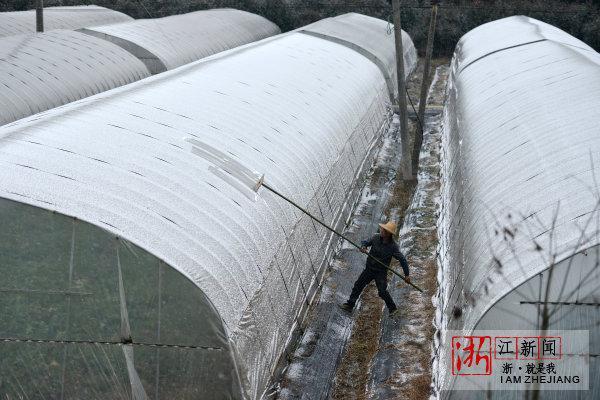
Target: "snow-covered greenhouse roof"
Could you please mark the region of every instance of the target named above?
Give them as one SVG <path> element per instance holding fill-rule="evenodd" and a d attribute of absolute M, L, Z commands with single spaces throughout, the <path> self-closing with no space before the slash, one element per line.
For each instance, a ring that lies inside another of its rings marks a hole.
<path fill-rule="evenodd" d="M 355 13 L 347 13 L 339 16 L 318 21 L 300 29 L 300 31 L 341 43 L 351 47 L 360 52 L 378 65 L 386 77 L 390 91 L 391 98 L 397 97 L 397 84 L 395 50 L 395 41 L 393 33 L 393 27 L 386 22 L 379 19 Z M 403 31 L 402 36 L 405 70 L 410 70 L 416 63 L 417 54 L 411 38 Z"/>
<path fill-rule="evenodd" d="M 44 30 L 47 31 L 57 29 L 76 29 L 100 25 L 105 25 L 124 22 L 134 20 L 126 14 L 102 7 L 90 5 L 84 6 L 58 7 L 44 7 Z M 5 12 L 0 13 L 0 37 L 36 32 L 36 10 L 23 11 Z"/>
<path fill-rule="evenodd" d="M 386 78 L 374 62 L 349 46 L 294 31 L 203 60 L 143 80 L 0 128 L 0 197 L 72 217 L 98 227 L 140 247 L 190 279 L 215 308 L 196 308 L 196 302 L 181 309 L 195 308 L 204 318 L 200 327 L 190 323 L 196 332 L 222 325 L 226 336 L 196 341 L 178 351 L 200 351 L 207 357 L 231 346 L 242 386 L 248 398 L 259 398 L 276 368 L 298 318 L 313 294 L 335 243 L 329 232 L 263 189 L 256 193 L 236 179 L 231 169 L 243 167 L 266 175 L 264 180 L 334 226 L 342 227 L 358 197 L 362 173 L 368 169 L 375 145 L 389 124 L 390 108 Z M 149 367 L 155 377 L 142 382 L 134 373 L 144 353 L 137 353 L 135 367 L 127 355 L 131 386 L 137 391 L 170 383 L 158 373 L 158 366 Z M 179 379 L 198 371 L 222 380 L 233 372 L 219 370 L 223 365 L 208 359 L 202 367 L 178 375 Z M 121 302 L 121 327 L 128 327 L 125 301 Z M 225 393 L 201 393 L 201 398 L 228 398 Z M 131 288 L 119 281 L 119 294 L 131 293 Z M 389 40 L 385 30 L 380 30 L 378 42 Z M 191 382 L 197 391 L 203 388 L 202 380 Z M 171 368 L 166 360 L 159 373 L 167 373 Z M 177 317 L 185 321 L 190 311 L 180 311 Z M 133 323 L 133 343 L 137 340 Z"/>
<path fill-rule="evenodd" d="M 114 88 L 151 76 L 144 64 L 134 56 L 113 43 L 78 32 L 67 30 L 56 30 L 39 34 L 29 34 L 0 38 L 0 96 L 0 125 Z"/>
<path fill-rule="evenodd" d="M 59 30 L 0 38 L 0 81 L 5 89 L 0 92 L 0 125 L 117 87 L 200 58 L 272 35 L 279 31 L 275 25 L 259 16 L 241 11 L 230 9 L 202 11 L 154 20 L 140 20 L 112 26 L 106 25 L 98 29 L 113 32 L 116 36 L 110 36 L 87 29 L 80 31 Z"/>
<path fill-rule="evenodd" d="M 279 28 L 273 23 L 258 15 L 235 9 L 212 9 L 155 19 L 137 20 L 115 25 L 105 26 L 98 26 L 86 30 L 87 33 L 99 36 L 116 43 L 145 59 L 152 73 L 162 72 L 216 53 L 225 50 L 265 38 L 280 33 Z"/>
<path fill-rule="evenodd" d="M 552 256 L 557 262 L 598 243 L 598 225 L 588 221 L 598 209 L 597 178 L 600 174 L 600 118 L 600 55 L 587 45 L 554 27 L 531 18 L 518 16 L 487 23 L 466 34 L 458 43 L 453 60 L 445 113 L 443 197 L 440 224 L 441 257 L 444 274 L 442 293 L 446 322 L 450 327 L 472 329 L 490 307 L 516 287 L 548 268 Z M 453 307 L 463 308 L 462 318 L 453 318 Z"/>

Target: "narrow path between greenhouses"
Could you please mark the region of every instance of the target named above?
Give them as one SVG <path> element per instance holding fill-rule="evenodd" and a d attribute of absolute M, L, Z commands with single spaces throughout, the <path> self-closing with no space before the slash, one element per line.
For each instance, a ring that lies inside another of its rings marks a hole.
<path fill-rule="evenodd" d="M 336 255 L 324 278 L 322 288 L 305 320 L 304 333 L 282 377 L 269 397 L 284 400 L 292 399 L 365 398 L 367 385 L 373 386 L 369 367 L 378 354 L 382 330 L 381 320 L 384 315 L 384 304 L 378 297 L 374 285 L 369 285 L 361 297 L 353 314 L 349 315 L 338 308 L 337 304 L 346 301 L 354 282 L 364 267 L 365 256 L 350 246 L 344 244 Z M 392 217 L 402 224 L 403 210 L 407 209 L 411 201 L 414 186 L 395 179 L 400 165 L 401 148 L 398 119 L 396 115 L 390 128 L 383 139 L 383 143 L 367 176 L 360 203 L 354 213 L 350 226 L 343 232 L 353 240 L 359 241 L 377 232 L 378 223 Z M 415 105 L 418 94 L 422 72 L 422 62 L 408 83 L 407 87 Z M 402 317 L 393 321 L 384 320 L 384 328 L 400 331 L 402 326 L 406 325 L 406 319 Z M 394 289 L 393 297 L 401 305 L 410 289 L 403 284 L 400 289 Z M 398 282 L 398 278 L 392 278 L 389 284 L 391 290 Z M 409 121 L 411 130 L 416 128 L 416 121 Z M 438 113 L 428 113 L 427 121 Z M 438 61 L 433 65 L 439 65 L 442 61 Z"/>

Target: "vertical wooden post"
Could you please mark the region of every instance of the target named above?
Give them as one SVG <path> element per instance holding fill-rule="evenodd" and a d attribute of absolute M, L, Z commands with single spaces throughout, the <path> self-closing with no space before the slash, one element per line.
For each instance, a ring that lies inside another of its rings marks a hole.
<path fill-rule="evenodd" d="M 411 153 L 409 145 L 409 137 L 407 115 L 405 76 L 402 37 L 400 9 L 399 0 L 393 0 L 393 16 L 396 54 L 397 74 L 398 99 L 402 148 L 402 154 L 401 167 L 403 179 L 408 180 L 413 179 L 412 164 L 410 157 Z"/>
<path fill-rule="evenodd" d="M 36 31 L 39 32 L 44 32 L 43 11 L 43 0 L 36 0 Z"/>
<path fill-rule="evenodd" d="M 432 7 L 427 43 L 422 82 L 420 93 L 419 107 L 418 114 L 418 119 L 421 123 L 422 130 L 425 126 L 425 111 L 429 86 L 430 68 L 435 31 L 436 21 L 437 15 L 438 1 L 434 0 L 431 1 Z M 423 139 L 423 132 L 418 129 L 415 134 L 415 138 L 412 151 L 412 168 L 414 173 L 416 174 L 418 169 L 419 157 Z"/>

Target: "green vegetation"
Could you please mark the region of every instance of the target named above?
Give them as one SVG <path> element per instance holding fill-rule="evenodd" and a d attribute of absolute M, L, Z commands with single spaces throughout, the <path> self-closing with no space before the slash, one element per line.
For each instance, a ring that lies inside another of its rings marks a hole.
<path fill-rule="evenodd" d="M 526 15 L 556 26 L 582 40 L 597 50 L 600 50 L 600 2 L 593 0 L 534 0 L 525 2 L 520 0 L 447 0 L 441 2 L 438 18 L 434 56 L 450 57 L 457 42 L 464 33 L 486 22 L 513 15 Z M 44 0 L 46 6 L 86 4 L 96 4 L 123 12 L 135 18 L 159 17 L 211 8 L 227 7 L 241 9 L 261 15 L 278 24 L 283 31 L 291 30 L 321 19 L 349 12 L 356 12 L 387 20 L 391 13 L 391 0 L 151 0 Z M 411 36 L 420 52 L 424 52 L 429 18 L 429 1 L 401 0 L 403 27 Z M 35 0 L 0 0 L 0 11 L 33 9 L 35 5 Z"/>

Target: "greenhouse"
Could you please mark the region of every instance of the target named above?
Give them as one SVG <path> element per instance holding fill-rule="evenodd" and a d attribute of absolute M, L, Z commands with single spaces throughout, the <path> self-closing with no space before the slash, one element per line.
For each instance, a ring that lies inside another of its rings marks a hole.
<path fill-rule="evenodd" d="M 261 39 L 279 32 L 277 26 L 257 15 L 235 10 L 209 10 L 174 16 L 156 20 L 140 20 L 115 25 L 115 36 L 119 32 L 138 45 L 128 46 L 110 36 L 89 30 L 84 30 L 80 32 L 62 29 L 0 38 L 0 82 L 4 89 L 0 93 L 0 125 L 139 80 L 150 75 L 238 46 Z M 104 26 L 98 29 L 108 32 L 113 26 Z M 157 50 L 160 60 L 153 54 Z"/>
<path fill-rule="evenodd" d="M 54 30 L 44 33 L 18 35 L 0 38 L 0 84 L 4 88 L 0 92 L 0 125 L 28 116 L 120 86 L 139 80 L 151 75 L 143 63 L 130 53 L 111 43 L 82 33 L 68 30 Z"/>
<path fill-rule="evenodd" d="M 9 398 L 118 399 L 259 399 L 279 367 L 338 241 L 326 230 L 264 189 L 255 192 L 240 180 L 234 169 L 249 170 L 336 228 L 344 226 L 359 196 L 362 180 L 391 117 L 388 83 L 378 64 L 349 46 L 296 31 L 202 60 L 0 128 L 0 218 L 2 227 L 0 271 L 6 278 L 0 291 L 5 322 L 0 325 L 0 344 L 3 356 L 0 366 L 0 392 Z M 365 23 L 378 23 L 381 47 L 372 53 L 392 58 L 385 22 L 364 18 Z M 411 50 L 406 74 L 414 69 L 415 53 Z"/>
<path fill-rule="evenodd" d="M 110 41 L 122 47 L 142 60 L 153 74 L 177 67 L 225 50 L 259 40 L 280 33 L 279 28 L 273 23 L 258 15 L 235 9 L 211 9 L 179 15 L 175 15 L 162 18 L 137 20 L 109 26 L 99 26 L 82 30 L 87 33 Z"/>
<path fill-rule="evenodd" d="M 134 20 L 126 14 L 102 7 L 96 6 L 72 6 L 70 7 L 44 7 L 44 29 L 47 31 L 58 29 L 68 29 L 73 30 L 86 27 L 119 23 Z M 23 11 L 5 12 L 0 13 L 0 38 L 7 36 L 31 33 L 36 32 L 36 10 Z"/>
<path fill-rule="evenodd" d="M 484 329 L 545 330 L 589 330 L 589 354 L 581 354 L 589 359 L 589 382 L 600 381 L 600 366 L 596 355 L 600 354 L 600 309 L 597 295 L 600 284 L 599 219 L 600 190 L 598 186 L 600 143 L 598 119 L 593 116 L 600 108 L 600 55 L 584 43 L 556 28 L 531 18 L 519 16 L 484 24 L 468 33 L 459 41 L 453 58 L 444 117 L 442 176 L 442 208 L 439 222 L 440 254 L 440 287 L 437 324 L 440 331 Z M 543 391 L 540 399 L 595 399 L 600 397 L 597 384 L 588 391 Z M 443 391 L 442 398 L 470 399 L 481 398 L 481 391 Z M 516 391 L 495 391 L 491 399 L 522 399 L 523 393 Z M 452 389 L 453 380 L 435 383 L 438 389 Z M 439 364 L 437 376 L 442 380 L 448 366 Z M 448 349 L 447 343 L 440 343 L 438 361 Z"/>

